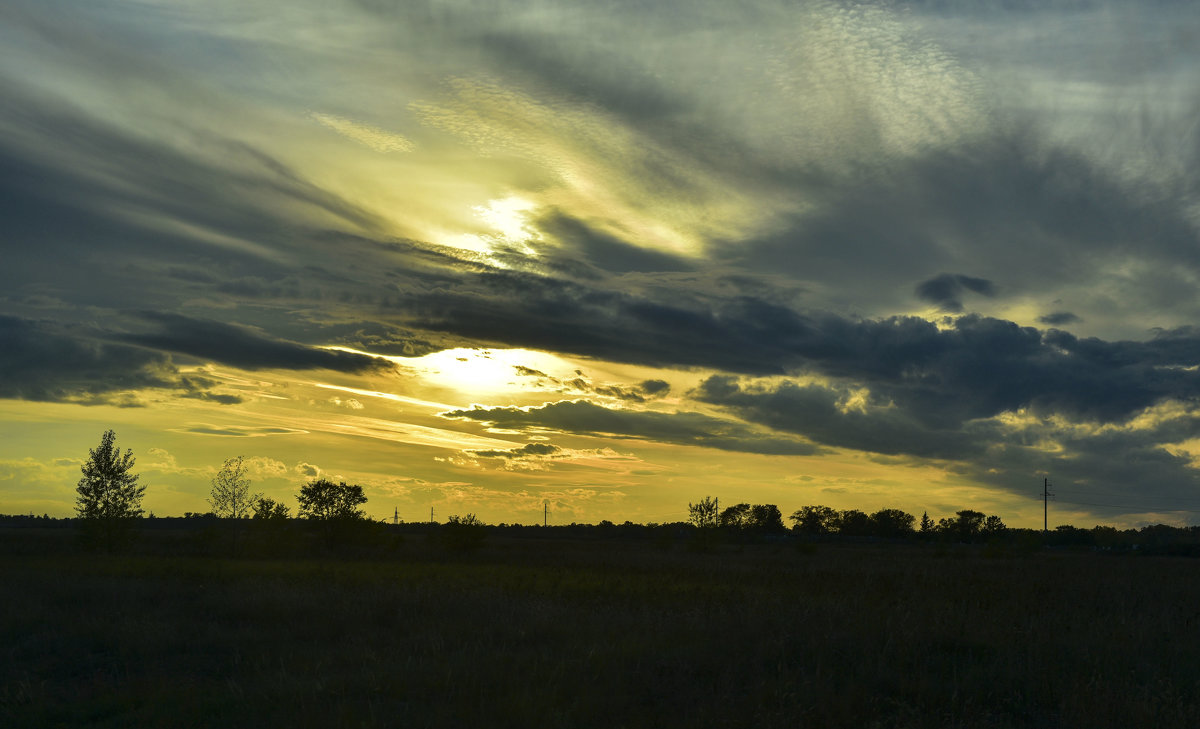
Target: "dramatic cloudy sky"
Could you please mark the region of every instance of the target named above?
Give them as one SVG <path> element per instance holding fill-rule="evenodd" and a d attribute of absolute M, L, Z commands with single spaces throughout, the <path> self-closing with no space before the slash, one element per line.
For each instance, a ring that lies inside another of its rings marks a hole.
<path fill-rule="evenodd" d="M 1191 1 L 965 0 L 684 2 L 525 0 L 6 0 L 0 13 L 0 512 L 71 514 L 79 464 L 107 427 L 137 456 L 149 511 L 204 511 L 210 476 L 226 457 L 245 455 L 257 489 L 292 504 L 299 484 L 318 475 L 364 484 L 372 516 L 414 520 L 472 512 L 491 522 L 539 522 L 546 501 L 556 522 L 684 519 L 688 501 L 775 503 L 787 514 L 805 504 L 945 515 L 965 507 L 1001 514 L 1012 525 L 1040 526 L 1042 478 L 1055 484 L 1052 522 L 1133 524 L 1200 520 L 1200 24 Z"/>

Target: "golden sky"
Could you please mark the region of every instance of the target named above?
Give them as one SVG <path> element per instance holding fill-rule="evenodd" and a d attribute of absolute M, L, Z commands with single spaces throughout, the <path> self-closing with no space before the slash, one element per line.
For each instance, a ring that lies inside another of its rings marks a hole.
<path fill-rule="evenodd" d="M 300 484 L 317 476 L 363 484 L 371 516 L 418 520 L 472 512 L 489 522 L 537 523 L 547 502 L 554 522 L 680 521 L 699 498 L 777 504 L 786 515 L 807 504 L 944 516 L 966 507 L 999 514 L 1012 526 L 1039 526 L 1043 477 L 1056 484 L 1052 521 L 1080 524 L 1191 523 L 1200 507 L 1199 450 L 1200 182 L 1200 20 L 1183 3 L 781 2 L 720 3 L 363 1 L 15 1 L 0 7 L 0 255 L 0 513 L 71 514 L 80 463 L 108 427 L 137 458 L 151 512 L 206 511 L 209 480 L 227 457 L 245 456 L 256 489 L 292 505 Z"/>

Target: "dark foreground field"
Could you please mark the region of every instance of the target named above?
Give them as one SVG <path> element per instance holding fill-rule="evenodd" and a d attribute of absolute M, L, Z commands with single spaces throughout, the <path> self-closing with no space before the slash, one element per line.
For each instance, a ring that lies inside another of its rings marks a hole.
<path fill-rule="evenodd" d="M 1025 727 L 1200 727 L 1200 561 L 1173 558 L 1037 552 L 1016 557 L 919 546 L 820 546 L 813 552 L 761 545 L 699 553 L 641 543 L 522 540 L 489 543 L 479 553 L 454 557 L 412 538 L 386 559 L 242 559 L 156 556 L 0 555 L 0 636 L 0 726 L 363 726 L 662 727 L 666 726 Z"/>

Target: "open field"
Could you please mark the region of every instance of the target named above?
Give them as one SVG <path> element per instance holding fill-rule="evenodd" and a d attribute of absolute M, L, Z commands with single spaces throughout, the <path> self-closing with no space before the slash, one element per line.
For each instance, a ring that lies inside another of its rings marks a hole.
<path fill-rule="evenodd" d="M 1200 727 L 1200 564 L 1193 560 L 1062 552 L 991 556 L 977 550 L 908 546 L 821 545 L 812 551 L 769 545 L 725 546 L 710 554 L 621 541 L 493 540 L 477 553 L 456 556 L 411 537 L 382 559 L 245 559 L 162 555 L 18 554 L 10 547 L 0 558 L 5 599 L 0 600 L 0 726 L 391 726 L 636 727 L 646 726 L 1063 727 Z"/>

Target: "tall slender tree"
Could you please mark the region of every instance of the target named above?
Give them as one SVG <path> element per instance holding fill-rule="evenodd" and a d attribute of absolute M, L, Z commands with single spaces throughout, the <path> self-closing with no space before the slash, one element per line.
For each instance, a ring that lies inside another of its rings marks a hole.
<path fill-rule="evenodd" d="M 250 480 L 246 474 L 247 470 L 241 456 L 226 460 L 221 468 L 211 481 L 211 494 L 208 500 L 217 517 L 239 519 L 251 516 L 255 502 L 261 498 L 263 494 L 252 494 L 250 490 Z"/>

